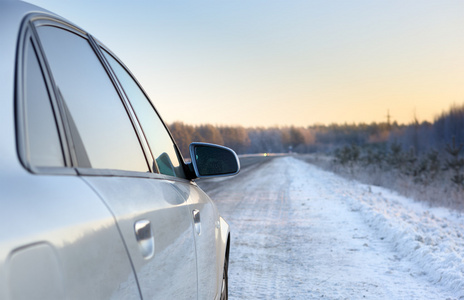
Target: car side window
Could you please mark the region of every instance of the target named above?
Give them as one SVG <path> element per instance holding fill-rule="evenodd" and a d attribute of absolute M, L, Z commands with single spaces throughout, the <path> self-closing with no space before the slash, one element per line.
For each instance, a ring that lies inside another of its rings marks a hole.
<path fill-rule="evenodd" d="M 53 26 L 39 26 L 37 31 L 62 102 L 63 103 L 77 158 L 77 163 L 79 167 L 147 172 L 149 169 L 139 141 L 134 128 L 116 89 L 98 57 L 90 45 L 88 40 L 75 33 Z"/>
<path fill-rule="evenodd" d="M 64 167 L 65 165 L 60 140 L 57 129 L 55 118 L 46 86 L 43 73 L 38 60 L 36 51 L 31 41 L 28 39 L 24 57 L 23 81 L 24 87 L 24 111 L 26 144 L 28 160 L 32 166 L 39 167 Z"/>
<path fill-rule="evenodd" d="M 154 109 L 150 101 L 133 78 L 120 63 L 107 52 L 103 50 L 105 56 L 111 66 L 131 103 L 134 110 L 141 125 L 148 142 L 153 155 L 155 159 L 159 170 L 161 174 L 185 178 L 185 176 L 174 144 L 163 123 Z"/>

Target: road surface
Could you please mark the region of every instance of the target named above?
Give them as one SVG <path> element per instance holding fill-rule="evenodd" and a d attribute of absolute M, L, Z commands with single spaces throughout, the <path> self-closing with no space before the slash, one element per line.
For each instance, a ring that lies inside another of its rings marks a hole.
<path fill-rule="evenodd" d="M 409 242 L 407 234 L 392 236 L 377 225 L 394 219 L 396 213 L 390 218 L 387 213 L 385 219 L 370 221 L 366 216 L 365 202 L 375 206 L 379 193 L 373 192 L 370 187 L 351 182 L 292 157 L 278 157 L 246 168 L 238 176 L 198 182 L 216 202 L 221 214 L 231 226 L 231 244 L 229 274 L 229 294 L 231 299 L 464 299 L 463 282 L 464 267 L 457 271 L 443 271 L 439 278 L 417 262 L 427 261 L 427 252 L 420 258 L 410 257 L 407 247 L 415 245 L 414 254 L 421 244 L 414 238 Z M 458 253 L 452 270 L 462 267 L 463 261 Z M 464 230 L 460 218 L 456 224 L 447 226 L 458 231 Z M 387 200 L 394 208 L 399 205 L 399 200 Z M 408 220 L 408 212 L 397 221 Z M 401 211 L 409 212 L 401 205 Z"/>

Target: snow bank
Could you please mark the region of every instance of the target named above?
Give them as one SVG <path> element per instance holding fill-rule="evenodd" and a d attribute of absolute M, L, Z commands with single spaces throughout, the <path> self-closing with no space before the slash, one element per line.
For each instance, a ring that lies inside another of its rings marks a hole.
<path fill-rule="evenodd" d="M 460 298 L 464 298 L 464 217 L 461 213 L 441 208 L 430 208 L 421 203 L 414 202 L 410 199 L 400 196 L 395 193 L 383 188 L 359 184 L 360 189 L 364 189 L 364 193 L 345 194 L 346 199 L 352 209 L 360 212 L 367 223 L 377 231 L 380 239 L 384 239 L 391 244 L 399 255 L 398 259 L 405 259 L 409 260 L 421 268 L 432 283 L 445 286 Z"/>

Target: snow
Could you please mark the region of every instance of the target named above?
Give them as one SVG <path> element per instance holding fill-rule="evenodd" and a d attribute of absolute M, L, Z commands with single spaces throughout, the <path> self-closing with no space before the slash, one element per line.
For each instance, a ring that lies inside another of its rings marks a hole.
<path fill-rule="evenodd" d="M 208 193 L 217 203 L 219 210 L 231 226 L 231 246 L 229 272 L 229 295 L 231 299 L 311 299 L 315 298 L 334 299 L 464 299 L 464 217 L 459 213 L 440 208 L 431 208 L 385 189 L 350 181 L 291 157 L 279 157 L 227 180 L 221 179 L 215 184 L 204 182 Z"/>
<path fill-rule="evenodd" d="M 378 187 L 372 188 L 367 187 L 367 196 L 356 196 L 352 194 L 349 197 L 351 205 L 358 208 L 366 223 L 370 225 L 392 245 L 400 257 L 404 258 L 418 266 L 427 274 L 431 283 L 444 285 L 458 297 L 464 298 L 464 241 L 463 237 L 464 231 L 464 219 L 461 214 L 443 209 L 431 209 L 420 203 L 414 203 L 408 199 L 394 194 L 387 190 Z"/>

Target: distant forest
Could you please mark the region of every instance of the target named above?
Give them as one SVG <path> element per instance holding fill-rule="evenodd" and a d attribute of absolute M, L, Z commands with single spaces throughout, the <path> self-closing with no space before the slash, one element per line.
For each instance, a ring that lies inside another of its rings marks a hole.
<path fill-rule="evenodd" d="M 310 153 L 321 152 L 330 154 L 348 146 L 354 146 L 372 151 L 385 152 L 389 151 L 392 146 L 419 155 L 434 151 L 441 153 L 445 151 L 446 145 L 451 144 L 454 137 L 456 146 L 464 143 L 464 104 L 451 106 L 449 110 L 437 116 L 433 123 L 414 120 L 409 124 L 399 124 L 395 121 L 391 122 L 350 124 L 315 125 L 306 127 L 277 127 L 263 128 L 259 127 L 249 128 L 238 126 L 214 126 L 209 124 L 193 126 L 178 122 L 171 123 L 169 127 L 184 156 L 188 157 L 188 145 L 192 142 L 206 142 L 224 145 L 233 149 L 239 154 L 266 153 Z"/>
<path fill-rule="evenodd" d="M 171 131 L 185 157 L 189 157 L 188 146 L 192 141 L 214 143 L 227 146 L 233 149 L 239 154 L 268 153 L 292 153 L 303 154 L 294 157 L 304 160 L 341 175 L 369 184 L 382 186 L 395 190 L 401 194 L 434 205 L 443 206 L 464 211 L 464 104 L 451 106 L 449 110 L 436 116 L 433 123 L 414 120 L 409 124 L 399 124 L 395 122 L 388 122 L 365 124 L 344 124 L 316 125 L 305 127 L 246 128 L 238 126 L 218 126 L 206 125 L 192 126 L 177 122 L 170 125 Z"/>

